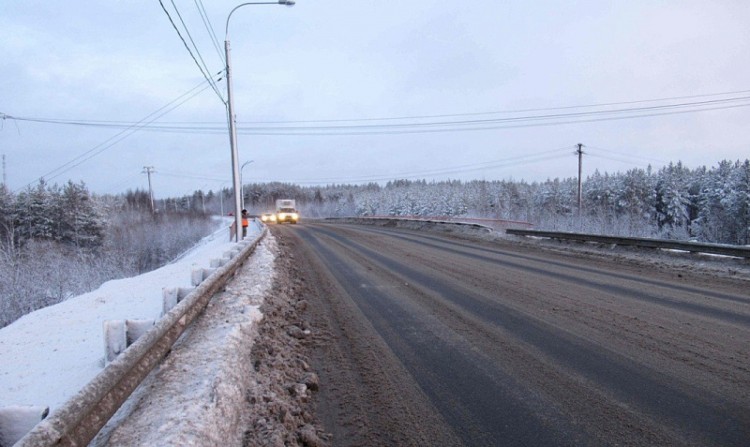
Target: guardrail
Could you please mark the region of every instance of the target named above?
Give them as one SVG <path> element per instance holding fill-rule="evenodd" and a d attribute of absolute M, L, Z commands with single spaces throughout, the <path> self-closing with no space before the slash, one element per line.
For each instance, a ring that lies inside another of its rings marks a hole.
<path fill-rule="evenodd" d="M 491 228 L 496 230 L 517 227 L 526 228 L 534 226 L 530 222 L 502 219 L 482 218 L 455 216 L 397 216 L 376 215 L 372 216 L 358 216 L 357 219 L 381 219 L 400 220 L 419 221 L 462 224 L 475 224 Z"/>
<path fill-rule="evenodd" d="M 228 262 L 219 268 L 167 313 L 146 333 L 105 367 L 95 378 L 59 409 L 35 426 L 29 433 L 16 443 L 14 447 L 67 446 L 86 446 L 128 398 L 142 381 L 162 359 L 189 325 L 204 309 L 213 295 L 223 288 L 266 235 L 266 228 L 260 236 L 252 243 L 245 243 L 243 248 Z"/>
<path fill-rule="evenodd" d="M 586 242 L 594 242 L 617 245 L 642 247 L 646 248 L 669 249 L 679 250 L 688 252 L 714 254 L 728 256 L 746 258 L 750 258 L 750 247 L 733 245 L 677 241 L 648 238 L 639 238 L 607 236 L 575 233 L 535 230 L 507 229 L 506 234 L 522 236 L 530 236 L 566 240 L 572 240 Z"/>

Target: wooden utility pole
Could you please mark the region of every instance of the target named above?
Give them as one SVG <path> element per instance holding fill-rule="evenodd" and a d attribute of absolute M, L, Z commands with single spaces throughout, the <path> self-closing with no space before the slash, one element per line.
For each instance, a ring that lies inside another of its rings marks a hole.
<path fill-rule="evenodd" d="M 144 166 L 144 170 L 143 173 L 146 173 L 148 177 L 149 191 L 150 202 L 152 214 L 156 213 L 155 212 L 155 209 L 153 192 L 151 179 L 151 175 L 154 171 L 155 173 L 155 168 L 152 166 Z"/>
<path fill-rule="evenodd" d="M 577 196 L 578 216 L 580 217 L 582 213 L 582 160 L 583 152 L 582 150 L 583 144 L 577 143 L 578 148 L 576 152 L 578 156 L 578 175 Z"/>

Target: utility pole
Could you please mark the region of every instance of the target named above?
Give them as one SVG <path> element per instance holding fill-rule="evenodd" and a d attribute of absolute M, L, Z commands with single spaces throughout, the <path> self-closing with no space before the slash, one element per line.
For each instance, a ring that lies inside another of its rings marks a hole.
<path fill-rule="evenodd" d="M 152 166 L 144 166 L 144 170 L 143 173 L 146 173 L 148 177 L 149 191 L 150 202 L 152 214 L 156 213 L 155 212 L 154 199 L 151 179 L 151 175 L 154 171 L 155 173 L 155 168 Z"/>
<path fill-rule="evenodd" d="M 234 197 L 234 214 L 235 242 L 239 242 L 242 238 L 239 236 L 241 225 L 241 211 L 242 207 L 241 200 L 241 193 L 239 158 L 237 144 L 236 119 L 234 108 L 232 92 L 232 80 L 230 50 L 230 44 L 228 38 L 225 41 L 225 57 L 226 63 L 225 72 L 227 88 L 227 108 L 229 124 L 232 171 Z M 227 28 L 228 30 L 229 17 L 227 19 Z"/>
<path fill-rule="evenodd" d="M 224 190 L 222 187 L 219 191 L 220 205 L 220 212 L 221 216 L 224 216 L 224 206 L 223 202 Z"/>
<path fill-rule="evenodd" d="M 582 157 L 584 152 L 582 150 L 583 144 L 577 143 L 578 148 L 576 152 L 578 156 L 578 176 L 577 195 L 578 215 L 580 219 L 582 212 Z"/>
<path fill-rule="evenodd" d="M 232 71 L 230 53 L 230 45 L 228 33 L 228 29 L 231 16 L 238 9 L 245 6 L 254 5 L 265 5 L 276 4 L 290 6 L 295 5 L 295 0 L 277 0 L 277 2 L 264 1 L 258 2 L 246 2 L 239 5 L 230 11 L 227 17 L 225 29 L 225 74 L 227 89 L 227 108 L 231 154 L 232 170 L 232 178 L 234 194 L 234 214 L 235 242 L 239 242 L 242 238 L 239 236 L 241 227 L 242 191 L 240 175 L 239 157 L 237 145 L 236 116 L 234 111 L 234 107 L 232 89 Z"/>

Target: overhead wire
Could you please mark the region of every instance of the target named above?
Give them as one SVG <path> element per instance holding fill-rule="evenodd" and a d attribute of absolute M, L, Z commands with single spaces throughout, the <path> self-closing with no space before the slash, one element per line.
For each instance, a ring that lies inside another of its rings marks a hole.
<path fill-rule="evenodd" d="M 443 172 L 434 174 L 409 174 L 394 176 L 386 174 L 378 176 L 358 178 L 342 178 L 327 180 L 314 179 L 306 180 L 297 180 L 289 179 L 285 180 L 271 179 L 262 179 L 266 182 L 277 181 L 284 183 L 291 183 L 303 185 L 338 184 L 343 184 L 350 183 L 355 184 L 390 181 L 403 179 L 412 180 L 420 180 L 431 177 L 436 177 L 454 175 L 484 170 L 490 168 L 475 168 L 477 169 L 457 170 L 451 171 L 447 170 Z M 519 166 L 565 158 L 568 156 L 563 154 L 544 158 L 523 160 L 508 164 L 494 167 L 495 168 L 512 167 Z"/>
<path fill-rule="evenodd" d="M 652 164 L 647 162 L 642 162 L 630 160 L 624 158 L 611 156 L 612 155 L 608 155 L 598 154 L 589 152 L 586 154 L 590 157 L 599 158 L 614 161 L 631 165 L 635 164 L 636 166 L 646 167 Z"/>
<path fill-rule="evenodd" d="M 115 192 L 113 191 L 118 191 L 124 186 L 131 183 L 136 177 L 139 178 L 141 177 L 142 171 L 140 171 L 136 174 L 132 174 L 113 184 L 103 189 L 106 191 Z"/>
<path fill-rule="evenodd" d="M 245 135 L 280 136 L 324 136 L 389 135 L 475 131 L 549 126 L 593 122 L 619 120 L 671 115 L 737 108 L 742 107 L 749 107 L 750 103 L 709 107 L 704 104 L 697 108 L 686 110 L 677 110 L 643 113 L 647 108 L 631 109 L 623 109 L 615 111 L 596 111 L 567 114 L 545 115 L 466 121 L 396 124 L 380 125 L 285 127 L 270 127 L 238 126 L 238 133 Z M 195 133 L 206 134 L 223 132 L 223 129 L 214 127 L 186 127 L 162 125 L 144 130 L 171 133 Z M 659 106 L 659 108 L 672 108 L 689 106 L 690 104 Z M 627 115 L 596 117 L 600 115 L 611 115 L 617 113 L 631 113 Z M 591 115 L 595 118 L 585 118 Z"/>
<path fill-rule="evenodd" d="M 300 131 L 284 132 L 289 128 L 255 130 L 255 128 L 239 128 L 238 133 L 246 135 L 279 136 L 320 136 L 393 135 L 477 131 L 555 126 L 560 125 L 608 121 L 673 115 L 738 108 L 750 106 L 750 104 L 726 106 L 677 111 L 657 112 L 645 114 L 636 114 L 585 119 L 581 118 L 557 121 L 522 123 L 504 123 L 454 127 L 443 127 L 434 129 L 370 130 L 346 130 L 322 132 L 315 128 L 310 128 L 306 131 Z M 181 130 L 161 130 L 166 132 L 195 133 L 217 133 L 200 129 Z"/>
<path fill-rule="evenodd" d="M 202 92 L 208 89 L 209 86 L 202 82 L 200 84 L 148 115 L 144 118 L 121 131 L 89 150 L 41 176 L 33 182 L 28 183 L 25 187 L 28 187 L 37 181 L 44 180 L 51 180 L 69 171 L 108 149 L 141 129 L 140 128 L 151 123 L 185 103 Z M 8 117 L 14 119 L 20 119 L 9 116 Z M 24 120 L 27 121 L 35 121 L 33 120 Z"/>
<path fill-rule="evenodd" d="M 590 149 L 601 151 L 606 153 L 628 158 L 658 163 L 663 164 L 667 164 L 668 162 L 664 160 L 650 157 L 646 157 L 638 155 L 626 153 L 609 149 L 602 148 L 597 146 L 587 145 L 587 148 Z"/>
<path fill-rule="evenodd" d="M 193 47 L 198 58 L 202 64 L 205 69 L 206 73 L 210 73 L 210 70 L 207 65 L 198 47 L 193 38 L 191 33 L 180 12 L 176 5 L 174 0 L 170 0 L 173 7 L 182 25 L 185 32 Z M 215 90 L 219 90 L 216 86 L 210 76 L 206 78 L 213 86 Z"/>
<path fill-rule="evenodd" d="M 221 46 L 217 37 L 214 29 L 203 4 L 203 0 L 193 0 L 199 12 L 199 14 L 214 47 L 221 62 L 222 62 L 222 66 L 226 66 L 225 56 L 221 49 Z"/>
<path fill-rule="evenodd" d="M 563 155 L 561 151 L 570 149 L 570 147 L 563 148 L 539 153 L 529 154 L 513 157 L 497 160 L 493 160 L 469 164 L 453 166 L 448 168 L 443 168 L 420 171 L 415 171 L 388 174 L 387 178 L 399 178 L 402 176 L 425 176 L 449 174 L 474 171 L 493 168 L 502 167 L 510 163 L 518 162 L 528 158 L 532 158 L 545 157 L 551 154 Z M 371 176 L 365 176 L 360 179 L 364 181 L 371 178 Z M 316 179 L 319 180 L 332 180 L 330 179 Z"/>
<path fill-rule="evenodd" d="M 720 106 L 725 103 L 750 100 L 750 96 L 703 101 L 632 108 L 624 108 L 609 110 L 601 110 L 566 113 L 535 115 L 528 115 L 512 117 L 468 120 L 383 124 L 318 126 L 253 127 L 248 127 L 244 129 L 261 131 L 280 130 L 288 131 L 301 130 L 323 130 L 362 129 L 366 130 L 375 129 L 397 129 L 413 127 L 419 128 L 424 127 L 459 126 L 482 126 L 503 123 L 511 123 L 529 121 L 541 121 L 603 115 L 609 115 L 625 113 L 636 113 L 674 109 L 692 107 L 696 109 L 689 111 L 715 110 L 708 106 L 714 106 L 723 108 L 742 107 L 750 106 L 750 102 L 745 104 Z M 650 116 L 648 113 L 643 115 Z"/>
<path fill-rule="evenodd" d="M 472 116 L 495 115 L 517 113 L 540 112 L 559 110 L 582 109 L 588 108 L 618 106 L 625 105 L 699 98 L 746 94 L 750 93 L 750 90 L 739 90 L 726 92 L 668 97 L 651 99 L 645 99 L 616 102 L 609 102 L 578 105 L 551 107 L 515 109 L 492 111 L 426 115 L 417 115 L 386 117 L 353 118 L 333 119 L 309 120 L 277 121 L 259 121 L 245 122 L 245 124 L 289 124 L 312 123 L 347 122 L 390 121 L 398 120 L 415 119 L 426 119 L 456 117 Z"/>
<path fill-rule="evenodd" d="M 421 179 L 425 177 L 430 177 L 450 175 L 464 173 L 515 166 L 544 161 L 563 158 L 570 156 L 567 153 L 573 146 L 568 146 L 558 149 L 520 156 L 456 166 L 419 171 L 414 171 L 383 174 L 371 176 L 351 177 L 334 177 L 300 180 L 285 180 L 280 182 L 304 184 L 339 183 L 361 183 L 385 181 L 401 179 Z M 272 181 L 267 179 L 264 181 Z"/>
<path fill-rule="evenodd" d="M 376 135 L 471 131 L 533 127 L 640 118 L 730 109 L 750 106 L 750 96 L 737 96 L 726 98 L 687 102 L 662 104 L 638 107 L 623 107 L 615 109 L 593 110 L 560 113 L 532 114 L 517 116 L 462 120 L 444 120 L 420 122 L 320 126 L 291 126 L 285 125 L 296 122 L 279 122 L 277 126 L 238 126 L 238 133 L 249 135 L 284 136 L 366 135 Z M 153 125 L 143 126 L 142 130 L 155 132 L 197 134 L 225 133 L 226 123 L 219 127 L 214 123 L 165 123 Z M 106 127 L 125 127 L 130 123 L 108 121 L 72 120 L 41 118 L 25 118 L 30 120 L 60 124 L 82 125 Z M 630 101 L 630 103 L 647 102 L 650 100 Z M 550 108 L 545 110 L 550 111 L 558 108 Z"/>
<path fill-rule="evenodd" d="M 184 173 L 177 171 L 162 170 L 159 171 L 161 175 L 180 178 L 186 178 L 191 179 L 204 180 L 218 182 L 225 182 L 230 181 L 226 178 L 212 177 L 203 175 L 187 173 Z"/>
<path fill-rule="evenodd" d="M 169 12 L 164 5 L 163 0 L 158 0 L 164 12 L 167 16 L 172 26 L 177 33 L 184 46 L 208 83 L 223 103 L 226 104 L 226 101 L 212 80 L 209 74 L 210 72 L 206 66 L 205 72 L 203 67 L 198 61 L 176 25 Z M 175 9 L 180 17 L 181 17 L 175 6 Z M 172 1 L 173 7 L 175 3 Z M 202 59 L 199 53 L 199 57 Z"/>

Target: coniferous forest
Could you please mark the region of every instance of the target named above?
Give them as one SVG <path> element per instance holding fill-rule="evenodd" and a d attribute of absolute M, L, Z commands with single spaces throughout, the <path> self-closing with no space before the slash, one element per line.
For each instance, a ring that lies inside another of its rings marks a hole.
<path fill-rule="evenodd" d="M 30 312 L 95 289 L 108 280 L 137 275 L 160 267 L 191 247 L 217 227 L 208 214 L 187 209 L 175 211 L 152 213 L 148 193 L 137 191 L 118 196 L 93 197 L 83 183 L 69 182 L 62 187 L 42 183 L 14 194 L 0 185 L 0 328 Z"/>
<path fill-rule="evenodd" d="M 616 173 L 594 172 L 582 181 L 582 207 L 578 210 L 577 178 L 553 179 L 542 182 L 510 181 L 450 181 L 396 180 L 383 184 L 304 186 L 286 183 L 245 184 L 243 191 L 244 206 L 254 215 L 273 210 L 276 198 L 294 198 L 303 218 L 370 216 L 475 217 L 527 221 L 536 228 L 612 235 L 651 237 L 743 245 L 750 244 L 750 161 L 721 161 L 715 167 L 690 169 L 677 162 L 656 170 L 638 168 Z M 192 195 L 156 200 L 153 209 L 148 192 L 138 190 L 115 196 L 93 196 L 83 183 L 68 182 L 63 187 L 43 183 L 12 193 L 0 185 L 0 328 L 32 311 L 94 289 L 107 280 L 141 274 L 166 264 L 217 227 L 211 216 L 229 213 L 233 204 L 231 190 L 196 191 Z"/>
<path fill-rule="evenodd" d="M 656 171 L 649 169 L 633 169 L 612 174 L 595 172 L 583 180 L 581 214 L 578 218 L 577 178 L 551 179 L 544 182 L 504 181 L 449 181 L 435 182 L 404 180 L 391 181 L 383 186 L 374 183 L 363 185 L 332 185 L 325 187 L 301 187 L 289 184 L 267 184 L 245 185 L 245 197 L 249 208 L 258 213 L 272 209 L 276 198 L 296 198 L 303 217 L 356 216 L 464 216 L 526 221 L 541 229 L 584 232 L 610 235 L 650 237 L 745 245 L 750 243 L 750 160 L 742 162 L 724 161 L 711 168 L 688 169 L 680 163 L 671 164 Z"/>

